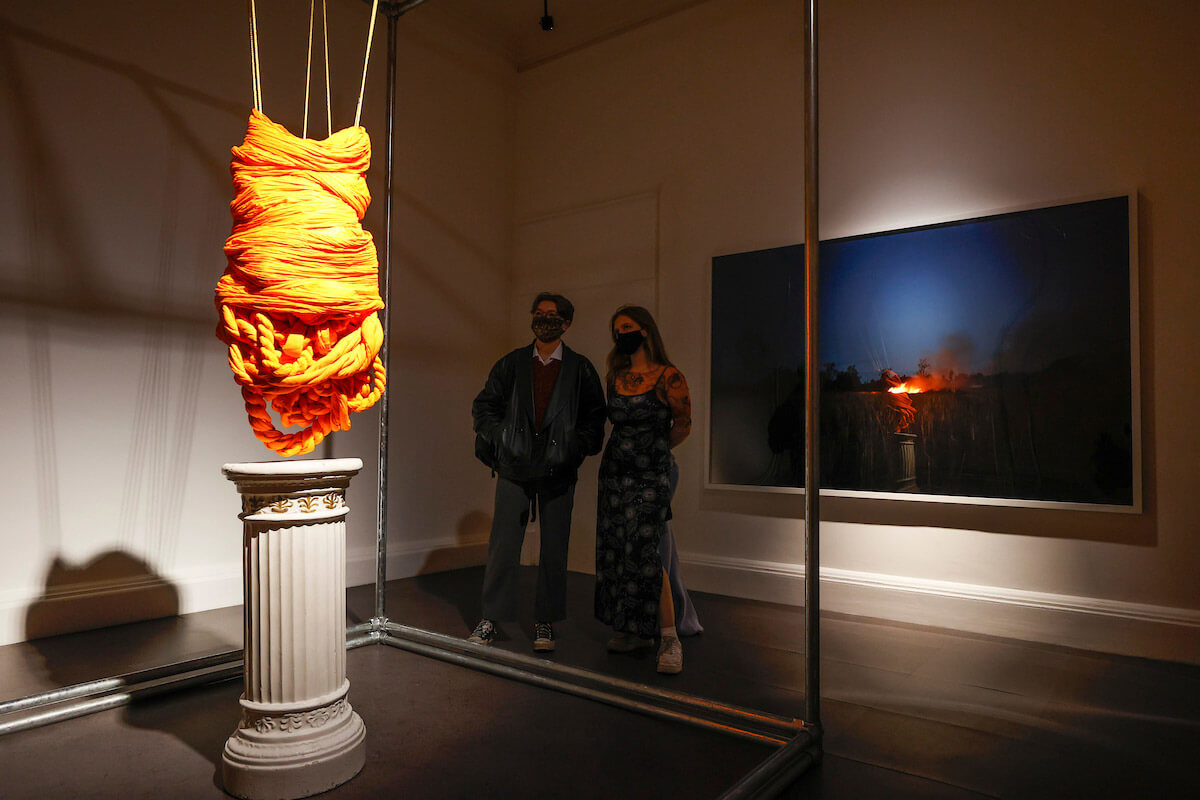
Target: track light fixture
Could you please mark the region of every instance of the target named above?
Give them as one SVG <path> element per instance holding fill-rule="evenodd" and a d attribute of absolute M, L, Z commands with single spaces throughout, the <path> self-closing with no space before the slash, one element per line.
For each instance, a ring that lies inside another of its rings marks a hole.
<path fill-rule="evenodd" d="M 548 8 L 548 0 L 544 0 L 544 13 L 540 20 L 540 25 L 543 31 L 552 31 L 554 28 L 554 18 L 550 14 Z"/>

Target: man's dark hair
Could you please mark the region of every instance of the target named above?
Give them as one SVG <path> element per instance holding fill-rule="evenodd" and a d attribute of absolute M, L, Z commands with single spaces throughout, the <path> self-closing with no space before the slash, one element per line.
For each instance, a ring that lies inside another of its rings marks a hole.
<path fill-rule="evenodd" d="M 539 304 L 544 301 L 550 301 L 555 303 L 558 313 L 567 323 L 573 322 L 574 306 L 564 295 L 550 292 L 541 292 L 535 298 L 531 306 L 531 314 L 535 312 Z"/>

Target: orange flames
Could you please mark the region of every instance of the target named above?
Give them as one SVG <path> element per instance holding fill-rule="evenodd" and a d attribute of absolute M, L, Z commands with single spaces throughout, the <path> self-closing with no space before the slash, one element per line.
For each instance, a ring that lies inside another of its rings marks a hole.
<path fill-rule="evenodd" d="M 886 390 L 893 394 L 912 394 L 947 391 L 956 391 L 973 388 L 971 376 L 950 370 L 943 374 L 917 374 L 903 378 L 891 370 L 885 370 L 884 373 L 892 373 L 890 377 L 884 374 L 885 381 L 888 385 Z"/>
<path fill-rule="evenodd" d="M 956 387 L 954 378 L 936 374 L 918 374 L 902 378 L 892 370 L 885 370 L 880 373 L 888 384 L 887 391 L 893 394 L 913 394 L 949 390 L 954 390 Z"/>

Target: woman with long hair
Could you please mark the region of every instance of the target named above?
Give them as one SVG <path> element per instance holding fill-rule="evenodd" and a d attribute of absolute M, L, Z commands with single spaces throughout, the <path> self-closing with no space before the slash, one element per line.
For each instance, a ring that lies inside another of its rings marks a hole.
<path fill-rule="evenodd" d="M 652 645 L 656 635 L 661 637 L 656 668 L 663 673 L 679 673 L 682 668 L 682 650 L 678 636 L 701 631 L 687 594 L 678 578 L 678 560 L 668 522 L 678 471 L 670 451 L 688 436 L 691 426 L 691 406 L 686 379 L 668 358 L 658 327 L 649 311 L 639 306 L 623 306 L 614 313 L 609 326 L 614 345 L 607 358 L 608 413 L 613 429 L 602 458 L 599 474 L 595 616 L 613 627 L 616 635 L 607 643 L 610 652 L 629 652 Z"/>

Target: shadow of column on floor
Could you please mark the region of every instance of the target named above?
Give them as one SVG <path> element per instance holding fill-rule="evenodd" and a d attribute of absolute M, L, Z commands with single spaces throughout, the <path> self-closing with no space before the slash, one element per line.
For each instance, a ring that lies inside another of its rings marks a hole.
<path fill-rule="evenodd" d="M 221 781 L 221 758 L 225 743 L 238 726 L 241 716 L 241 710 L 238 701 L 243 689 L 243 683 L 239 678 L 216 685 L 171 692 L 134 700 L 122 710 L 122 721 L 130 727 L 150 731 L 157 731 L 171 735 L 213 765 L 212 782 L 218 789 L 225 790 Z"/>

